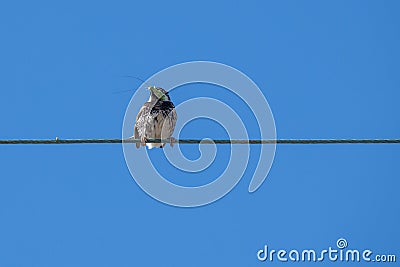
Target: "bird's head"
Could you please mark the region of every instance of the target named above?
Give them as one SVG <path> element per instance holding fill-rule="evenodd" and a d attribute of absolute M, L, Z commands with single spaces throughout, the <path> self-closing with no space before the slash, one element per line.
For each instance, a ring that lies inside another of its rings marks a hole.
<path fill-rule="evenodd" d="M 148 89 L 150 92 L 150 98 L 151 102 L 153 100 L 170 101 L 170 99 L 167 91 L 162 88 L 154 86 L 149 86 Z"/>

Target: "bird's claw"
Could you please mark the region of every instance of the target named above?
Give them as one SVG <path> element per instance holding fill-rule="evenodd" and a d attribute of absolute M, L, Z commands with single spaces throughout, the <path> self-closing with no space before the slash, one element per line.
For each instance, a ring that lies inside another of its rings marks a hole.
<path fill-rule="evenodd" d="M 145 137 L 141 137 L 141 145 L 144 146 L 146 145 L 147 138 Z"/>
<path fill-rule="evenodd" d="M 174 137 L 170 137 L 170 146 L 173 147 L 175 142 L 176 142 L 176 139 Z"/>

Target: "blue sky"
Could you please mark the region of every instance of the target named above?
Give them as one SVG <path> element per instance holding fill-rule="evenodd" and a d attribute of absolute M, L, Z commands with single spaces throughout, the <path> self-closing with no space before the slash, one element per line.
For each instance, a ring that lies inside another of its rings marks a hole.
<path fill-rule="evenodd" d="M 399 138 L 400 56 L 400 3 L 396 1 L 355 1 L 264 1 L 260 3 L 217 1 L 188 2 L 154 1 L 147 3 L 126 1 L 100 2 L 96 1 L 56 3 L 52 1 L 16 1 L 1 4 L 0 13 L 0 97 L 1 139 L 24 138 L 120 138 L 125 110 L 133 93 L 113 94 L 117 90 L 137 89 L 138 81 L 120 77 L 131 74 L 145 79 L 168 66 L 192 60 L 209 60 L 231 65 L 248 75 L 261 88 L 274 114 L 278 138 Z M 126 166 L 121 145 L 73 145 L 57 146 L 0 146 L 0 266 L 253 266 L 272 265 L 257 261 L 256 252 L 266 244 L 276 249 L 323 249 L 334 245 L 338 237 L 346 237 L 350 247 L 400 255 L 398 250 L 400 214 L 399 205 L 400 150 L 398 145 L 279 145 L 269 177 L 257 192 L 249 195 L 247 188 L 251 178 L 252 162 L 239 184 L 224 198 L 210 205 L 191 209 L 171 207 L 149 197 L 134 182 Z M 208 120 L 190 123 L 182 133 L 182 138 L 227 137 L 222 128 Z M 195 185 L 208 182 L 226 166 L 226 148 L 221 147 L 215 166 L 202 176 L 182 176 L 179 182 Z M 170 97 L 178 103 L 196 96 L 213 96 L 211 87 L 195 85 L 198 90 L 176 90 Z M 245 115 L 249 110 L 233 98 L 227 101 Z M 183 150 L 190 159 L 198 156 L 198 149 L 193 145 Z M 254 147 L 252 159 L 256 158 L 258 150 Z"/>

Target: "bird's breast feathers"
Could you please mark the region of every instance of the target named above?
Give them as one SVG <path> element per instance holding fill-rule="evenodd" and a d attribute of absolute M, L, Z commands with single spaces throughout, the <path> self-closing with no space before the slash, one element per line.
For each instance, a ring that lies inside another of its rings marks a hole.
<path fill-rule="evenodd" d="M 177 117 L 175 107 L 171 101 L 159 101 L 154 104 L 150 102 L 146 102 L 141 109 L 137 117 L 135 127 L 137 128 L 139 136 L 144 136 L 148 138 L 160 138 L 162 128 L 168 129 L 168 132 L 166 138 L 168 138 L 172 135 L 176 122 Z"/>

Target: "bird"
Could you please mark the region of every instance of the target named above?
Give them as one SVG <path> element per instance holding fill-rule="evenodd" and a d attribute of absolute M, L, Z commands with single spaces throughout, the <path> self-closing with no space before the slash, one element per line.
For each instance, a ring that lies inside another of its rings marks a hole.
<path fill-rule="evenodd" d="M 140 143 L 136 143 L 136 147 L 140 149 L 140 146 L 146 146 L 150 149 L 157 147 L 161 148 L 165 147 L 165 143 L 145 143 L 149 139 L 169 139 L 172 147 L 174 144 L 175 138 L 172 137 L 177 119 L 177 115 L 174 104 L 173 104 L 167 91 L 160 87 L 150 86 L 147 88 L 150 92 L 150 96 L 147 102 L 145 102 L 137 114 L 136 121 L 134 128 L 134 138 L 142 140 Z"/>

